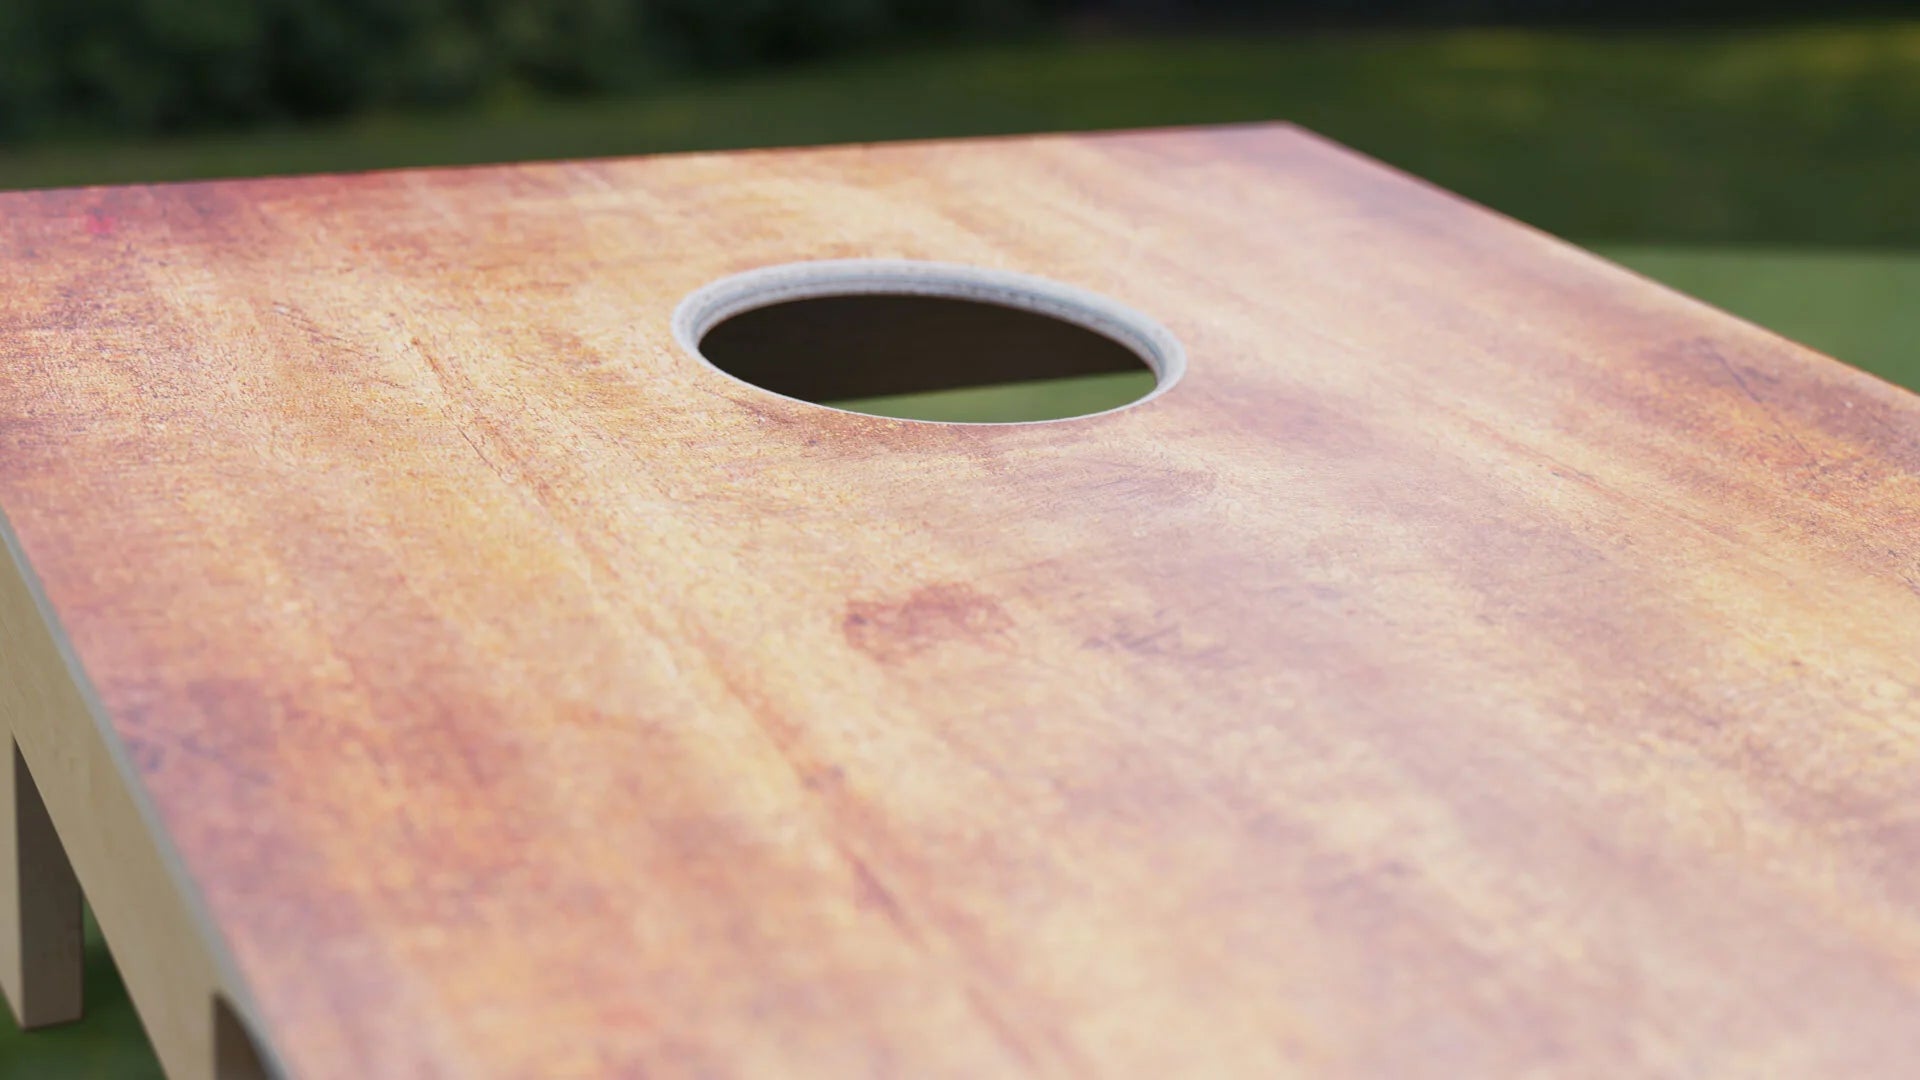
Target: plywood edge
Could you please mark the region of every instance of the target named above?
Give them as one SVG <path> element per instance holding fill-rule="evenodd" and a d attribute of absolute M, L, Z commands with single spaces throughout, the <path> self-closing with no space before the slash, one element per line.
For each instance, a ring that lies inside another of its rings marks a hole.
<path fill-rule="evenodd" d="M 72 874 L 88 898 L 134 1004 L 167 1074 L 175 1080 L 235 1080 L 232 1030 L 217 1031 L 222 1008 L 251 1033 L 265 1075 L 285 1077 L 259 1015 L 180 858 L 167 837 L 126 752 L 64 634 L 8 521 L 0 515 L 0 734 L 7 734 L 36 786 Z M 44 902 L 60 905 L 59 880 L 27 881 L 23 893 L 38 889 Z M 58 985 L 25 992 L 18 985 L 6 987 L 16 1011 L 42 991 L 59 991 Z M 48 852 L 41 851 L 38 863 L 17 863 L 22 872 L 46 873 Z M 39 972 L 62 978 L 58 966 Z"/>

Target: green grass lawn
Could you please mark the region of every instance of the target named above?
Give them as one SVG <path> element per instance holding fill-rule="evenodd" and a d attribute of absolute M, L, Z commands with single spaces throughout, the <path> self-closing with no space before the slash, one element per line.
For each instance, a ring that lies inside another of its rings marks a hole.
<path fill-rule="evenodd" d="M 1910 254 L 1812 251 L 1787 249 L 1737 249 L 1601 245 L 1599 252 L 1637 271 L 1910 389 L 1920 390 L 1920 252 Z"/>
<path fill-rule="evenodd" d="M 671 84 L 640 98 L 597 102 L 507 101 L 463 114 L 370 117 L 332 126 L 146 142 L 86 141 L 0 149 L 0 187 L 42 186 L 933 136 L 1271 119 L 1292 119 L 1561 235 L 1597 241 L 1718 242 L 1920 248 L 1920 19 L 1737 31 L 1581 34 L 1496 30 L 1133 40 L 1075 38 L 841 61 L 743 78 Z"/>
<path fill-rule="evenodd" d="M 679 85 L 642 99 L 593 103 L 513 102 L 465 115 L 374 117 L 328 127 L 147 142 L 72 142 L 0 149 L 0 187 L 26 187 L 907 137 L 1281 118 L 1294 119 L 1535 224 L 1589 242 L 1605 256 L 1893 381 L 1920 387 L 1920 20 L 1856 26 L 1596 37 L 1502 31 L 1161 42 L 1061 41 L 845 62 L 750 78 Z M 89 1018 L 80 1025 L 26 1037 L 0 1018 L 0 1080 L 158 1077 L 133 1013 L 96 936 L 89 957 Z M 877 410 L 936 419 L 1018 419 L 1105 407 L 1140 390 L 1120 377 L 869 402 Z"/>

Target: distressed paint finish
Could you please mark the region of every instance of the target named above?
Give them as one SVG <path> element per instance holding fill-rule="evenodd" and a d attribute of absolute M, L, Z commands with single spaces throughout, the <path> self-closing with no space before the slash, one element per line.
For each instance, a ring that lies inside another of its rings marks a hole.
<path fill-rule="evenodd" d="M 607 1075 L 1911 1076 L 1920 1031 L 1920 399 L 1291 128 L 1250 128 L 661 158 L 0 196 L 0 503 L 281 1059 L 297 1077 L 539 1077 Z M 993 428 L 915 424 L 825 411 L 756 392 L 681 355 L 667 329 L 678 299 L 721 275 L 791 259 L 928 258 L 1039 274 L 1106 293 L 1163 321 L 1188 347 L 1186 381 L 1149 405 L 1085 421 Z"/>

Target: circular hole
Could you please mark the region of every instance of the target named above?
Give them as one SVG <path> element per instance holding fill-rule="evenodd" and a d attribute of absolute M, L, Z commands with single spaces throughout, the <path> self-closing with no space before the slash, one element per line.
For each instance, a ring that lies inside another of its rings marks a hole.
<path fill-rule="evenodd" d="M 722 279 L 689 295 L 673 316 L 675 335 L 686 349 L 725 374 L 784 397 L 854 412 L 905 419 L 968 423 L 1032 422 L 1098 414 L 1146 400 L 1166 391 L 1185 370 L 1182 349 L 1169 332 L 1148 317 L 1105 297 L 1046 279 L 974 267 L 908 260 L 833 260 L 773 266 Z"/>

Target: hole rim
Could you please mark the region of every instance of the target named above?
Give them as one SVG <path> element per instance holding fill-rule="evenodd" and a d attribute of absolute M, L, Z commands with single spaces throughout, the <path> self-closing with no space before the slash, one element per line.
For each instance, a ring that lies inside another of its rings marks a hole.
<path fill-rule="evenodd" d="M 796 261 L 758 267 L 716 279 L 686 295 L 676 307 L 670 325 L 677 344 L 705 368 L 756 392 L 811 407 L 873 420 L 944 427 L 1017 427 L 1082 421 L 1133 409 L 1164 395 L 1187 373 L 1185 348 L 1169 329 L 1143 312 L 1099 293 L 1035 275 L 958 263 L 912 259 L 850 258 Z M 699 346 L 707 334 L 728 320 L 751 311 L 795 301 L 843 296 L 925 296 L 995 305 L 1046 316 L 1108 338 L 1134 354 L 1155 377 L 1154 388 L 1138 398 L 1095 412 L 1033 420 L 950 421 L 887 416 L 826 404 L 774 391 L 725 370 L 708 358 Z"/>

